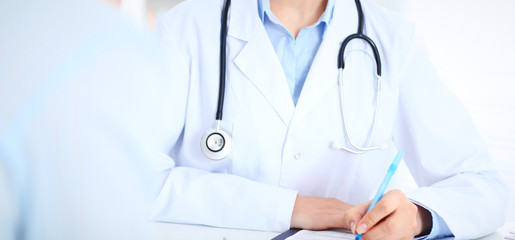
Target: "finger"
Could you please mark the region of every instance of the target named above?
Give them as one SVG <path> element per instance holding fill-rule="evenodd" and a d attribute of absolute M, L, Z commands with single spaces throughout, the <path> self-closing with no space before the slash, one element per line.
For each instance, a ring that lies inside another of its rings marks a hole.
<path fill-rule="evenodd" d="M 358 233 L 364 233 L 373 227 L 383 219 L 393 213 L 398 207 L 398 202 L 405 198 L 403 193 L 398 190 L 392 190 L 383 196 L 381 200 L 367 213 L 363 217 L 357 226 L 356 231 Z"/>
<path fill-rule="evenodd" d="M 344 221 L 353 233 L 354 234 L 356 234 L 356 228 L 357 224 L 362 218 L 366 213 L 372 201 L 368 201 L 347 210 L 344 215 Z"/>
<path fill-rule="evenodd" d="M 402 239 L 410 234 L 413 238 L 412 231 L 407 226 L 410 222 L 403 212 L 397 211 L 390 215 L 379 222 L 367 231 L 363 236 L 364 239 L 371 240 L 381 240 L 398 239 Z"/>
<path fill-rule="evenodd" d="M 324 215 L 326 219 L 330 222 L 329 227 L 332 228 L 343 228 L 350 229 L 350 227 L 345 220 L 345 213 L 346 213 L 348 209 L 354 208 L 355 206 L 342 202 L 342 201 L 335 198 L 331 198 L 327 201 L 331 203 L 330 208 L 326 209 L 326 213 Z"/>

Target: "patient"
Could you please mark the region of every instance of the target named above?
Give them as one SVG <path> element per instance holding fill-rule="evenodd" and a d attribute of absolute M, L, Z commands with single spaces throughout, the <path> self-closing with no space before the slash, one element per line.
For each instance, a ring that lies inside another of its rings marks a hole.
<path fill-rule="evenodd" d="M 151 152 L 160 152 L 161 146 L 154 143 L 162 138 L 163 127 L 173 115 L 159 103 L 170 102 L 167 95 L 168 63 L 162 56 L 162 49 L 157 49 L 156 44 L 143 37 L 126 21 L 119 17 L 117 9 L 100 2 L 87 0 L 71 1 L 59 0 L 43 1 L 0 1 L 0 13 L 2 17 L 0 47 L 0 239 L 150 239 L 151 232 L 146 219 L 147 203 L 155 194 L 153 167 L 146 160 Z"/>

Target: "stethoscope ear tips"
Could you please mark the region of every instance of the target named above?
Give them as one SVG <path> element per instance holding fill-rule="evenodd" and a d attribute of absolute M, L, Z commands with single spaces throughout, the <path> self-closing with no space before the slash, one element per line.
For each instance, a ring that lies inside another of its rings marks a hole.
<path fill-rule="evenodd" d="M 380 149 L 385 150 L 388 148 L 388 144 L 386 143 L 383 144 L 377 147 L 367 148 L 354 150 L 347 148 L 340 144 L 335 141 L 332 141 L 330 145 L 331 148 L 337 150 L 343 150 L 352 153 L 357 154 L 361 154 L 366 152 L 367 151 Z"/>
<path fill-rule="evenodd" d="M 203 136 L 200 143 L 202 151 L 204 155 L 212 160 L 222 160 L 228 156 L 231 150 L 232 146 L 232 142 L 231 138 L 228 133 L 220 129 L 213 128 L 208 130 Z"/>
<path fill-rule="evenodd" d="M 330 145 L 331 147 L 332 148 L 337 150 L 341 150 L 342 148 L 341 144 L 338 143 L 334 141 L 332 141 Z"/>

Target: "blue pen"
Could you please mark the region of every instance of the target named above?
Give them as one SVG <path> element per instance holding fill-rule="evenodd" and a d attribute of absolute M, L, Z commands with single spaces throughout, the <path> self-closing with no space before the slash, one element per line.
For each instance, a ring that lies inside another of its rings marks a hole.
<path fill-rule="evenodd" d="M 382 197 L 384 193 L 386 188 L 395 172 L 396 172 L 398 166 L 404 154 L 404 152 L 400 150 L 399 150 L 397 154 L 394 159 L 390 165 L 385 177 L 382 182 L 374 198 L 367 211 L 367 213 L 373 208 Z M 363 234 L 357 234 L 355 240 L 359 240 Z"/>

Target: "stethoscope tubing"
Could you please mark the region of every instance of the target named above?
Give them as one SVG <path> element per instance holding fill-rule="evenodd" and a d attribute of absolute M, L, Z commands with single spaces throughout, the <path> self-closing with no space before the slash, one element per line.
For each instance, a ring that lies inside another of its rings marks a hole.
<path fill-rule="evenodd" d="M 338 69 L 343 69 L 345 68 L 345 64 L 344 55 L 346 47 L 349 42 L 354 39 L 360 39 L 366 41 L 372 49 L 376 63 L 376 72 L 379 77 L 382 73 L 382 69 L 380 55 L 377 47 L 373 40 L 372 40 L 367 36 L 363 34 L 359 33 L 355 33 L 350 35 L 344 39 L 340 48 L 338 56 Z"/>
<path fill-rule="evenodd" d="M 356 154 L 364 153 L 365 151 L 385 148 L 380 146 L 376 147 L 371 147 L 372 142 L 376 131 L 377 120 L 379 111 L 379 102 L 381 86 L 381 61 L 378 49 L 374 41 L 364 34 L 364 16 L 360 0 L 355 0 L 359 20 L 357 32 L 346 37 L 342 43 L 338 55 L 338 65 L 339 77 L 338 81 L 340 96 L 340 102 L 342 119 L 348 142 L 355 149 L 351 149 L 341 146 L 337 148 Z M 344 54 L 347 44 L 354 39 L 361 39 L 367 42 L 372 49 L 376 63 L 377 83 L 376 105 L 371 136 L 366 147 L 360 147 L 353 143 L 349 134 L 344 111 L 343 90 L 343 86 L 342 73 L 345 66 Z M 224 98 L 226 81 L 226 70 L 228 21 L 229 9 L 231 5 L 231 0 L 225 0 L 221 16 L 220 42 L 219 83 L 218 99 L 216 117 L 216 128 L 208 130 L 201 141 L 201 146 L 202 150 L 206 156 L 214 160 L 219 160 L 224 158 L 228 153 L 229 149 L 223 149 L 226 144 L 222 145 L 222 149 L 214 151 L 209 147 L 209 137 L 217 134 L 221 136 L 224 144 L 226 140 L 230 149 L 232 139 L 227 133 L 220 129 L 220 125 L 223 115 Z"/>
<path fill-rule="evenodd" d="M 345 65 L 344 54 L 346 47 L 349 42 L 354 39 L 361 39 L 367 42 L 373 50 L 374 56 L 376 63 L 376 67 L 377 75 L 381 77 L 381 71 L 382 67 L 381 65 L 381 61 L 378 49 L 374 41 L 364 34 L 364 21 L 365 21 L 361 3 L 360 0 L 355 0 L 355 4 L 357 9 L 358 15 L 358 26 L 356 34 L 352 34 L 345 38 L 341 45 L 338 56 L 338 66 L 337 64 L 338 69 L 344 69 Z"/>
<path fill-rule="evenodd" d="M 220 64 L 219 62 L 220 67 L 219 74 L 220 72 L 219 79 L 219 91 L 216 118 L 217 121 L 221 121 L 223 116 L 224 97 L 225 93 L 226 73 L 226 57 L 227 41 L 228 15 L 229 9 L 231 4 L 231 0 L 226 0 L 222 13 L 221 19 L 220 50 Z"/>

